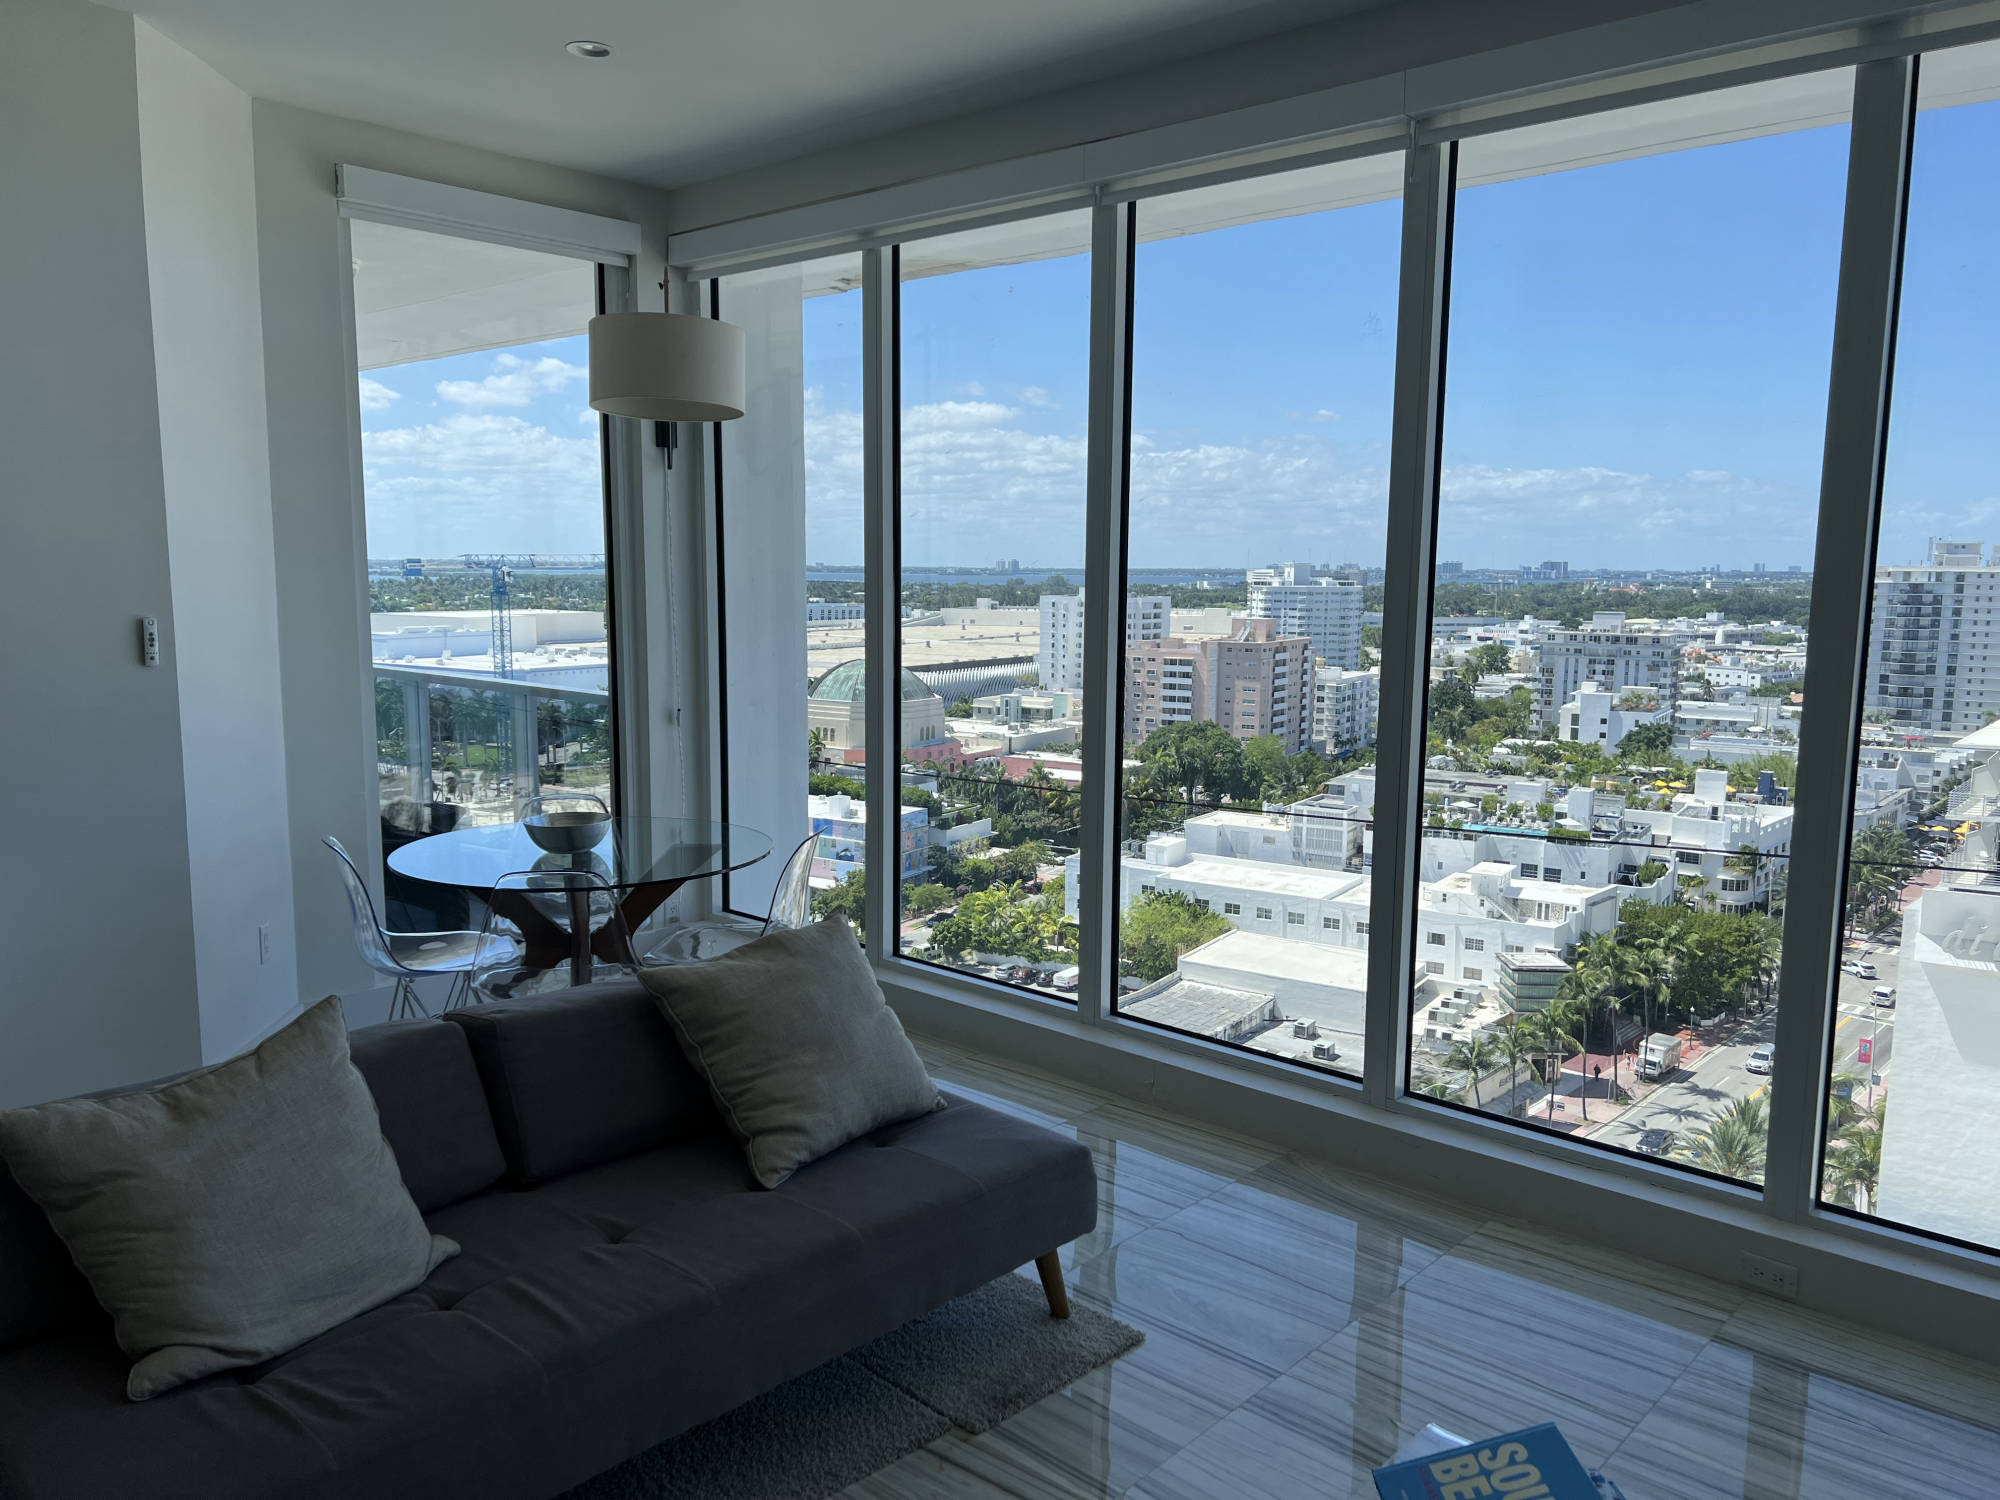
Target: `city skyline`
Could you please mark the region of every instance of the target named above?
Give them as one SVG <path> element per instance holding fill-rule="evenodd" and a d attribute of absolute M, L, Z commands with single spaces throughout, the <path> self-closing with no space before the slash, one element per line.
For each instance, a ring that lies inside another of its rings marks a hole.
<path fill-rule="evenodd" d="M 1476 570 L 1564 556 L 1575 566 L 1683 571 L 1711 565 L 1750 536 L 1772 572 L 1811 565 L 1847 129 L 1840 125 L 1464 189 L 1459 196 L 1438 554 Z M 1297 557 L 1379 566 L 1383 548 L 1398 203 L 1393 201 L 1142 244 L 1136 298 L 1130 566 L 1241 568 Z M 1072 256 L 925 278 L 904 287 L 903 552 L 907 567 L 981 565 L 993 552 L 1082 556 L 1088 257 Z M 595 415 L 584 405 L 583 337 L 368 371 L 360 383 L 372 554 L 596 550 L 602 527 Z M 1931 536 L 2000 537 L 2000 486 L 1969 433 L 1980 427 L 1978 359 L 2000 329 L 2000 308 L 1976 291 L 2000 222 L 2000 204 L 1951 190 L 2000 134 L 1986 111 L 1956 109 L 1920 118 L 1879 564 L 1918 563 Z M 859 291 L 810 298 L 804 307 L 807 556 L 859 556 L 861 470 Z"/>

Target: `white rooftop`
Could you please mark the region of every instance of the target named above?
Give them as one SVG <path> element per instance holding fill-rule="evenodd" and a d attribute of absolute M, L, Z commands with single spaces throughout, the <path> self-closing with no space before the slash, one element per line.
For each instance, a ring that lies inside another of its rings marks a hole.
<path fill-rule="evenodd" d="M 1179 864 L 1157 864 L 1129 855 L 1122 861 L 1129 876 L 1162 875 L 1184 880 L 1307 900 L 1329 900 L 1344 897 L 1366 898 L 1368 877 L 1362 873 L 1321 869 L 1195 853 Z"/>

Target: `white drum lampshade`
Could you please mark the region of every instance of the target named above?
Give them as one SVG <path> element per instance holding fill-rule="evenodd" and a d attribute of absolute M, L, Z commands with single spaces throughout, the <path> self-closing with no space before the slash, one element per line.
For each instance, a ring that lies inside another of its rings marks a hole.
<path fill-rule="evenodd" d="M 654 421 L 722 421 L 740 418 L 744 413 L 746 336 L 740 326 L 694 315 L 638 312 L 599 315 L 589 321 L 589 406 L 604 413 Z"/>

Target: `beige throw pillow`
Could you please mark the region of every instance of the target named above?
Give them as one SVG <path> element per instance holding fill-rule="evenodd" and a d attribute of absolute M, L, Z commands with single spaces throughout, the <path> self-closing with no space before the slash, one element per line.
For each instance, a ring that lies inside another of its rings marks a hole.
<path fill-rule="evenodd" d="M 113 1321 L 119 1346 L 135 1359 L 127 1395 L 139 1401 L 206 1374 L 271 1358 L 415 1286 L 459 1247 L 428 1231 L 402 1180 L 366 1083 L 351 1063 L 340 1002 L 329 996 L 247 1054 L 203 1071 L 134 1091 L 0 1112 L 0 1158 L 45 1212 Z"/>
<path fill-rule="evenodd" d="M 704 1076 L 728 1124 L 746 1149 L 754 1175 L 767 1189 L 780 1185 L 798 1168 L 871 1131 L 941 1107 L 943 1100 L 886 1001 L 853 931 L 842 917 L 831 917 L 809 928 L 776 931 L 708 962 L 646 969 L 641 972 L 692 1064 Z"/>

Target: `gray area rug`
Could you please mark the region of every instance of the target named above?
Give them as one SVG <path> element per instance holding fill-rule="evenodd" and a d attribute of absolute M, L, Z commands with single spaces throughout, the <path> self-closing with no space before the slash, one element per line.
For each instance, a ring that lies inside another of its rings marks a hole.
<path fill-rule="evenodd" d="M 562 1500 L 820 1500 L 954 1430 L 978 1433 L 1136 1347 L 1144 1337 L 1137 1329 L 1072 1301 L 1072 1316 L 1063 1322 L 1050 1318 L 1039 1285 L 1011 1274 L 625 1463 L 570 1491 Z"/>

